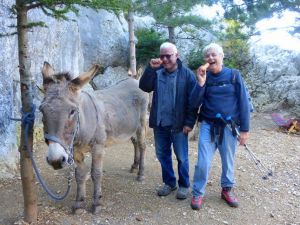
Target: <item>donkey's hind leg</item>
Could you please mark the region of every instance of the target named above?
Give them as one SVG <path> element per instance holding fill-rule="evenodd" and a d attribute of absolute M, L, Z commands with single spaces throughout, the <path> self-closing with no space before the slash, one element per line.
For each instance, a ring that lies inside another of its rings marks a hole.
<path fill-rule="evenodd" d="M 138 146 L 137 138 L 135 137 L 131 137 L 131 142 L 133 143 L 134 149 L 134 161 L 131 167 L 130 172 L 131 173 L 135 172 L 139 167 L 140 161 L 140 154 Z"/>
<path fill-rule="evenodd" d="M 136 135 L 137 133 L 137 143 L 139 155 L 139 166 L 137 180 L 139 181 L 143 181 L 144 179 L 144 160 L 146 147 L 145 138 L 145 128 L 146 127 L 142 126 L 137 130 Z"/>

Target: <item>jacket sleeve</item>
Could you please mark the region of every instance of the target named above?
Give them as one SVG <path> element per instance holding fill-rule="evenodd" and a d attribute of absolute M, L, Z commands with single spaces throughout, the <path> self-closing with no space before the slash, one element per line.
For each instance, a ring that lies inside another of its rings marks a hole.
<path fill-rule="evenodd" d="M 189 76 L 187 77 L 189 77 L 187 85 L 187 99 L 186 116 L 184 125 L 189 127 L 192 128 L 193 128 L 197 118 L 197 115 L 198 107 L 195 107 L 190 103 L 191 93 L 194 87 L 197 83 L 194 73 L 190 70 L 188 70 Z"/>
<path fill-rule="evenodd" d="M 237 86 L 238 106 L 239 113 L 240 127 L 240 131 L 247 132 L 249 131 L 250 127 L 250 106 L 248 97 L 246 87 L 243 80 L 242 76 L 238 72 L 237 80 L 236 84 Z"/>
<path fill-rule="evenodd" d="M 189 103 L 193 108 L 197 108 L 197 109 L 202 105 L 205 92 L 206 85 L 205 87 L 205 85 L 202 87 L 196 82 L 191 92 L 189 99 Z"/>
<path fill-rule="evenodd" d="M 161 68 L 155 69 L 154 69 L 149 66 L 147 66 L 141 78 L 140 79 L 139 84 L 139 88 L 142 90 L 146 92 L 150 92 L 154 90 L 155 83 L 157 78 L 156 77 L 156 71 Z"/>

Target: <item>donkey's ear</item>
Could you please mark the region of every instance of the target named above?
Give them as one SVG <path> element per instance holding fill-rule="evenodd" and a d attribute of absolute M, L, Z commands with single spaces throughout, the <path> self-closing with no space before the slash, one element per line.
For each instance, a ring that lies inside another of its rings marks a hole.
<path fill-rule="evenodd" d="M 47 62 L 45 60 L 42 70 L 43 79 L 45 80 L 47 78 L 51 77 L 55 72 L 51 65 Z"/>
<path fill-rule="evenodd" d="M 76 91 L 80 89 L 94 77 L 98 72 L 100 68 L 100 65 L 96 64 L 86 72 L 85 72 L 81 74 L 76 78 L 72 80 L 70 85 L 71 89 Z"/>

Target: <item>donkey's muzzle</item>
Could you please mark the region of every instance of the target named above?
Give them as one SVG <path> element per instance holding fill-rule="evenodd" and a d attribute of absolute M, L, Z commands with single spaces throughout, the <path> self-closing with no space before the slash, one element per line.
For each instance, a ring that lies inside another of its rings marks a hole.
<path fill-rule="evenodd" d="M 49 157 L 46 157 L 46 159 L 49 165 L 51 165 L 55 170 L 62 169 L 66 162 L 66 159 L 63 155 L 59 160 L 51 161 L 47 158 Z"/>

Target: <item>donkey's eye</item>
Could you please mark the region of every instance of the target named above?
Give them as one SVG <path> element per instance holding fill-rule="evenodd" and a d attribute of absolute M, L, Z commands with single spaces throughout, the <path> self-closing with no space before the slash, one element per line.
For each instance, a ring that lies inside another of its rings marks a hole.
<path fill-rule="evenodd" d="M 73 117 L 76 111 L 75 109 L 72 109 L 69 115 L 69 118 Z"/>
<path fill-rule="evenodd" d="M 72 109 L 69 115 L 69 116 L 73 116 L 75 114 L 75 110 L 73 109 Z"/>

